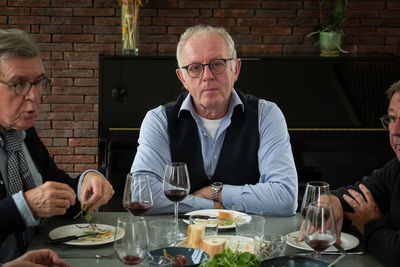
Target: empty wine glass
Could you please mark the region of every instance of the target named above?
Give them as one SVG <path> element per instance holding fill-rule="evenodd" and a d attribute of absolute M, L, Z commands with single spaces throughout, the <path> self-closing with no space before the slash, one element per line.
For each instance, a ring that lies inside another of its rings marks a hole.
<path fill-rule="evenodd" d="M 337 235 L 333 210 L 331 203 L 327 202 L 313 202 L 308 205 L 303 232 L 303 237 L 306 243 L 314 250 L 313 254 L 315 258 L 320 258 L 322 252 L 336 242 Z"/>
<path fill-rule="evenodd" d="M 321 181 L 311 181 L 307 183 L 304 195 L 302 200 L 301 211 L 303 218 L 305 218 L 307 210 L 308 205 L 312 202 L 321 201 L 330 202 L 330 195 L 329 184 L 325 182 Z"/>
<path fill-rule="evenodd" d="M 170 201 L 174 202 L 175 212 L 174 211 L 177 228 L 176 232 L 178 240 L 185 237 L 185 235 L 179 232 L 178 227 L 178 203 L 187 197 L 190 191 L 190 182 L 186 163 L 177 162 L 173 162 L 166 165 L 165 171 L 163 179 L 163 190 L 165 195 Z"/>
<path fill-rule="evenodd" d="M 130 217 L 120 217 L 117 221 L 117 225 L 114 237 L 114 251 L 117 257 L 122 262 L 127 265 L 131 266 L 139 264 L 145 260 L 148 250 L 148 242 L 149 244 L 147 226 L 144 218 L 140 217 L 128 216 Z M 122 230 L 124 234 L 119 234 Z M 124 235 L 119 239 L 117 238 L 122 235 Z"/>
<path fill-rule="evenodd" d="M 130 212 L 135 216 L 141 216 L 150 209 L 153 205 L 152 193 L 148 174 L 140 173 L 129 173 L 126 180 L 123 197 L 123 206 L 126 210 Z"/>

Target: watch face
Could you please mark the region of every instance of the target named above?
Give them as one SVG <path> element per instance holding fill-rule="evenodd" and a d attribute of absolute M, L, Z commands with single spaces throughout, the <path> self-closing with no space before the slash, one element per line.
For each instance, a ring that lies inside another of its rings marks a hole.
<path fill-rule="evenodd" d="M 223 183 L 221 182 L 214 182 L 214 184 L 213 182 L 211 186 L 214 188 L 219 189 L 223 186 Z"/>

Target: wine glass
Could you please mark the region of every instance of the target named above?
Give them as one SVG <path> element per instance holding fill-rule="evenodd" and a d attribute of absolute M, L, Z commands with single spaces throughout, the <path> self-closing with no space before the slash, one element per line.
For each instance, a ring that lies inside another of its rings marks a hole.
<path fill-rule="evenodd" d="M 153 205 L 152 193 L 148 174 L 140 173 L 129 173 L 126 180 L 123 197 L 123 206 L 126 210 L 130 212 L 135 216 L 141 216 L 150 209 Z"/>
<path fill-rule="evenodd" d="M 173 162 L 166 165 L 165 171 L 163 179 L 163 190 L 165 195 L 170 201 L 174 202 L 175 212 L 174 211 L 177 228 L 176 233 L 178 239 L 185 238 L 184 234 L 179 232 L 178 227 L 178 203 L 187 197 L 190 191 L 190 182 L 186 163 L 177 162 Z"/>
<path fill-rule="evenodd" d="M 319 201 L 323 201 L 330 202 L 330 195 L 329 184 L 325 182 L 321 181 L 311 181 L 307 183 L 304 195 L 302 200 L 301 211 L 303 218 L 305 218 L 307 210 L 309 203 Z"/>
<path fill-rule="evenodd" d="M 314 250 L 313 254 L 315 258 L 320 258 L 321 252 L 328 248 L 336 242 L 337 235 L 333 210 L 332 206 L 330 202 L 313 202 L 308 205 L 307 213 L 306 214 L 304 227 L 303 234 L 304 241 Z"/>
<path fill-rule="evenodd" d="M 148 243 L 149 243 L 147 227 L 146 223 L 143 217 L 138 217 L 131 216 L 127 217 L 122 217 L 118 218 L 114 238 L 114 251 L 117 257 L 122 262 L 127 265 L 131 266 L 139 264 L 145 260 L 148 250 Z M 121 236 L 122 234 L 122 238 L 118 238 Z M 123 232 L 121 235 L 121 230 Z"/>

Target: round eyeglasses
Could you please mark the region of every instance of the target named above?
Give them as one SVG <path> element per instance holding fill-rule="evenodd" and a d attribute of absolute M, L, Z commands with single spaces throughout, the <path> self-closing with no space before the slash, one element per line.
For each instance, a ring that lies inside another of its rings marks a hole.
<path fill-rule="evenodd" d="M 392 125 L 397 121 L 398 117 L 391 115 L 384 115 L 380 118 L 379 118 L 382 123 L 383 127 L 388 131 L 391 126 Z"/>
<path fill-rule="evenodd" d="M 2 83 L 9 86 L 14 88 L 15 93 L 20 96 L 24 96 L 28 94 L 30 91 L 32 87 L 33 84 L 41 95 L 46 89 L 50 87 L 51 83 L 51 80 L 45 77 L 42 78 L 32 83 L 26 80 L 22 80 L 16 84 L 3 81 L 0 80 L 0 83 Z"/>
<path fill-rule="evenodd" d="M 213 74 L 220 74 L 224 72 L 226 68 L 226 65 L 227 61 L 233 60 L 235 58 L 229 58 L 227 59 L 215 59 L 206 64 L 197 63 L 193 63 L 182 67 L 180 68 L 186 69 L 187 72 L 190 77 L 194 78 L 198 78 L 202 76 L 203 75 L 205 66 L 208 66 L 210 70 Z"/>

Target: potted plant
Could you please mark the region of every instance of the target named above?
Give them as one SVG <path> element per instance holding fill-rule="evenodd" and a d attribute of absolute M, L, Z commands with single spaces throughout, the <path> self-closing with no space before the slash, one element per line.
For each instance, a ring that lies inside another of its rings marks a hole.
<path fill-rule="evenodd" d="M 319 18 L 319 24 L 315 27 L 313 32 L 307 36 L 313 36 L 315 44 L 320 46 L 321 56 L 339 56 L 339 52 L 348 53 L 341 48 L 342 38 L 344 35 L 343 31 L 339 28 L 346 18 L 347 6 L 348 0 L 331 0 L 332 4 L 332 15 L 329 21 L 324 18 L 323 14 L 325 1 L 323 0 L 318 0 L 320 13 Z"/>

